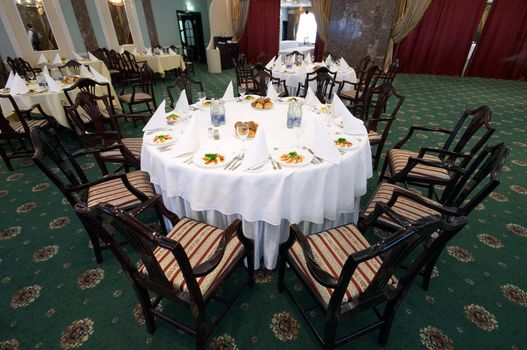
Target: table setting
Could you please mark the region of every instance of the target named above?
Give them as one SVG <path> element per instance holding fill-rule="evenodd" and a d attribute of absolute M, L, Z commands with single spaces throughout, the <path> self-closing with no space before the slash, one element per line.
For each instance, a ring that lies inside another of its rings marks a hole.
<path fill-rule="evenodd" d="M 144 128 L 141 169 L 149 173 L 151 181 L 169 209 L 180 215 L 202 220 L 219 227 L 225 227 L 237 217 L 243 220 L 244 235 L 255 240 L 257 268 L 261 257 L 265 267 L 271 269 L 275 266 L 279 245 L 288 237 L 288 223 L 299 223 L 308 233 L 341 222 L 350 222 L 358 218 L 360 196 L 366 194 L 366 181 L 372 176 L 370 144 L 363 123 L 336 105 L 332 110 L 344 115 L 327 116 L 316 112 L 314 107 L 305 103 L 291 103 L 285 100 L 271 99 L 272 109 L 258 109 L 250 105 L 253 101 L 233 96 L 231 86 L 224 95 L 225 123 L 213 126 L 211 112 L 212 104 L 204 105 L 205 98 L 193 105 L 188 105 L 185 90 L 180 96 L 173 111 L 166 111 L 164 101 Z M 351 120 L 340 126 L 333 122 L 327 126 L 326 122 L 338 117 Z M 175 123 L 168 124 L 170 114 L 180 116 Z M 163 140 L 155 145 L 154 139 L 161 136 Z M 289 117 L 294 118 L 292 126 L 288 128 Z M 287 113 L 295 104 L 295 114 Z"/>
<path fill-rule="evenodd" d="M 72 52 L 70 58 L 62 59 L 57 51 L 56 54 L 52 60 L 48 60 L 45 55 L 41 53 L 37 62 L 37 65 L 41 68 L 47 66 L 52 68 L 56 67 L 61 66 L 67 63 L 70 59 L 76 61 L 81 64 L 89 67 L 95 70 L 108 81 L 111 82 L 111 77 L 108 69 L 103 61 L 99 59 L 90 52 L 88 51 L 85 58 L 76 52 Z"/>
<path fill-rule="evenodd" d="M 160 74 L 163 78 L 165 75 L 165 71 L 169 71 L 178 68 L 185 69 L 185 64 L 182 56 L 176 53 L 170 48 L 168 54 L 161 51 L 152 52 L 152 48 L 146 48 L 145 52 L 139 52 L 135 49 L 132 53 L 135 57 L 138 62 L 147 62 L 150 67 L 154 73 Z"/>

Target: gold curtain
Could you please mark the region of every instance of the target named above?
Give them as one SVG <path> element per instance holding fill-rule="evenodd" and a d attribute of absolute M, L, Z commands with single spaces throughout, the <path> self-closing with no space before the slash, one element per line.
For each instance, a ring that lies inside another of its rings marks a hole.
<path fill-rule="evenodd" d="M 250 0 L 231 0 L 231 13 L 233 32 L 233 39 L 238 41 L 244 33 L 249 11 L 250 4 Z"/>
<path fill-rule="evenodd" d="M 393 49 L 395 44 L 401 42 L 412 30 L 418 24 L 432 0 L 399 0 L 396 8 L 394 22 L 392 26 L 392 31 L 389 39 L 387 51 L 384 63 L 385 71 L 393 60 Z"/>
<path fill-rule="evenodd" d="M 311 3 L 313 13 L 315 17 L 317 24 L 317 32 L 321 40 L 327 45 L 327 37 L 329 25 L 331 14 L 331 8 L 332 0 L 312 0 Z"/>

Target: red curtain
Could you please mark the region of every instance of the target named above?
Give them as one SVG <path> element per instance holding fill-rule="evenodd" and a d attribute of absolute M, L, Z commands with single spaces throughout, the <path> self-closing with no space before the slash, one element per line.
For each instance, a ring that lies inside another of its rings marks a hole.
<path fill-rule="evenodd" d="M 266 53 L 269 60 L 274 56 L 278 54 L 279 44 L 280 14 L 280 0 L 252 0 L 250 6 L 245 32 L 239 41 L 240 51 L 246 54 L 249 62 L 256 62 L 258 55 L 262 52 Z"/>
<path fill-rule="evenodd" d="M 482 32 L 479 42 L 476 47 L 472 60 L 467 71 L 467 75 L 492 78 L 509 79 L 527 79 L 527 0 L 495 0 L 490 10 L 489 15 Z"/>
<path fill-rule="evenodd" d="M 471 45 L 472 39 L 483 12 L 486 0 L 433 0 L 419 23 L 407 37 L 395 47 L 394 57 L 399 59 L 402 72 L 411 73 L 446 75 L 461 75 Z"/>

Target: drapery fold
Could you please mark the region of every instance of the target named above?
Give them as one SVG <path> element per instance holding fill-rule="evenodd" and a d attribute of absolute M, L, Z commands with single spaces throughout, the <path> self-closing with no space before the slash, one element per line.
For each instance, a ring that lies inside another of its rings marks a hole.
<path fill-rule="evenodd" d="M 393 60 L 393 51 L 394 45 L 402 41 L 415 27 L 419 23 L 432 0 L 399 0 L 397 4 L 392 31 L 388 43 L 384 64 L 385 71 Z"/>
<path fill-rule="evenodd" d="M 487 21 L 483 29 L 472 59 L 465 75 L 491 78 L 508 79 L 527 79 L 527 1 L 523 0 L 495 0 L 490 10 Z"/>
<path fill-rule="evenodd" d="M 245 30 L 249 12 L 250 4 L 250 0 L 232 0 L 231 7 L 231 13 L 233 32 L 233 39 L 237 41 L 241 38 Z"/>
<path fill-rule="evenodd" d="M 327 40 L 330 18 L 331 16 L 332 0 L 311 0 L 312 11 L 316 19 L 317 25 L 317 39 L 315 43 L 315 58 L 320 59 L 324 51 L 324 48 L 327 44 Z"/>

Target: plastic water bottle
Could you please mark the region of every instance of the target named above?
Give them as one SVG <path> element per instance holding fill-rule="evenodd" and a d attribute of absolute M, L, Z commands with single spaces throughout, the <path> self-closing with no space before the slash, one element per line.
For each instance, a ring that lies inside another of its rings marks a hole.
<path fill-rule="evenodd" d="M 302 114 L 303 116 L 302 105 L 300 104 L 296 104 L 295 102 L 296 106 L 294 116 L 294 127 L 300 127 L 302 123 Z"/>
<path fill-rule="evenodd" d="M 294 126 L 296 115 L 295 109 L 296 107 L 296 103 L 291 103 L 288 108 L 287 117 L 287 128 L 292 129 Z"/>
<path fill-rule="evenodd" d="M 218 102 L 218 115 L 219 123 L 220 125 L 224 125 L 226 122 L 225 111 L 225 107 L 224 102 L 221 98 Z"/>
<path fill-rule="evenodd" d="M 221 125 L 220 122 L 218 111 L 218 101 L 212 98 L 210 112 L 211 118 L 211 122 L 213 126 L 217 127 Z"/>

